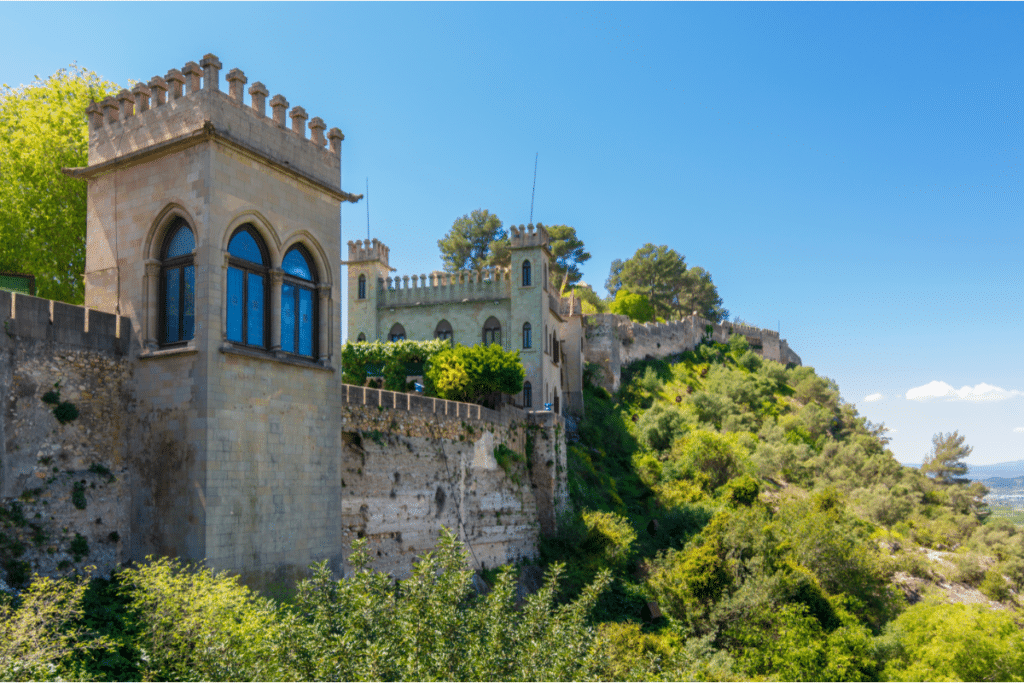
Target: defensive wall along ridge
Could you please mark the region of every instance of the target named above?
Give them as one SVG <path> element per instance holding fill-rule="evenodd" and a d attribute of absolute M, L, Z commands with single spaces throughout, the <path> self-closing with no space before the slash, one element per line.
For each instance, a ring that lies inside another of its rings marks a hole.
<path fill-rule="evenodd" d="M 375 567 L 401 578 L 410 574 L 413 557 L 433 548 L 442 525 L 456 531 L 469 548 L 473 565 L 491 567 L 535 555 L 538 534 L 553 531 L 558 513 L 567 503 L 565 434 L 562 419 L 550 413 L 528 413 L 507 405 L 496 411 L 470 404 L 336 383 L 335 451 L 312 459 L 295 449 L 278 451 L 273 464 L 254 449 L 236 464 L 238 477 L 213 481 L 211 473 L 188 465 L 191 449 L 182 433 L 188 414 L 152 406 L 139 398 L 138 383 L 147 381 L 146 360 L 137 360 L 129 318 L 0 290 L 0 502 L 21 511 L 1 532 L 23 546 L 18 554 L 1 548 L 4 580 L 27 571 L 56 577 L 93 564 L 103 576 L 123 562 L 144 559 L 146 554 L 169 554 L 200 561 L 172 543 L 177 536 L 199 533 L 237 546 L 226 556 L 234 562 L 209 558 L 211 566 L 236 572 L 252 585 L 298 578 L 310 563 L 325 559 L 340 576 L 352 539 L 366 537 Z M 43 398 L 59 381 L 60 401 L 75 405 L 78 416 L 62 425 Z M 281 528 L 298 530 L 284 541 L 305 545 L 303 536 L 333 540 L 285 554 L 278 550 Z M 188 523 L 219 504 L 239 513 L 225 520 L 208 514 L 198 532 Z M 299 497 L 322 502 L 324 514 L 311 514 Z M 198 492 L 199 509 L 190 509 L 185 492 Z M 308 470 L 302 479 L 288 481 L 292 470 Z M 289 431 L 277 428 L 278 437 L 288 441 Z"/>
<path fill-rule="evenodd" d="M 599 364 L 601 369 L 599 381 L 608 391 L 615 391 L 620 387 L 621 368 L 635 361 L 649 357 L 662 358 L 696 348 L 711 326 L 711 337 L 715 342 L 727 343 L 732 334 L 743 334 L 753 350 L 763 357 L 786 364 L 801 365 L 801 358 L 790 349 L 785 339 L 781 339 L 777 331 L 759 328 L 740 323 L 713 323 L 695 314 L 678 321 L 663 323 L 635 323 L 625 315 L 608 314 L 584 315 L 584 332 L 586 340 L 584 358 L 586 362 Z"/>

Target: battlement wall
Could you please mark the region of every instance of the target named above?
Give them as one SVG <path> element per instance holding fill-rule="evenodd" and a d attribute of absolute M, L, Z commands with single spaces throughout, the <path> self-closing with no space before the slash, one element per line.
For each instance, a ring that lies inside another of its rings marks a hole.
<path fill-rule="evenodd" d="M 378 308 L 430 304 L 509 299 L 511 295 L 511 281 L 509 268 L 490 267 L 477 270 L 470 270 L 453 273 L 434 272 L 429 274 L 378 278 Z"/>
<path fill-rule="evenodd" d="M 512 248 L 521 248 L 537 246 L 544 246 L 550 243 L 549 235 L 543 224 L 539 223 L 535 226 L 532 223 L 527 225 L 511 226 L 510 231 L 510 240 Z"/>
<path fill-rule="evenodd" d="M 710 324 L 712 341 L 727 343 L 732 334 L 743 334 L 753 350 L 763 357 L 783 363 L 801 365 L 801 359 L 775 331 L 730 322 L 714 323 L 696 315 L 689 316 L 680 321 L 661 323 L 637 323 L 622 315 L 610 314 L 584 315 L 584 325 L 587 342 L 585 349 L 585 361 L 598 364 L 602 369 L 599 383 L 610 391 L 619 389 L 622 367 L 647 357 L 660 358 L 694 349 L 701 342 Z"/>
<path fill-rule="evenodd" d="M 349 262 L 367 262 L 380 261 L 385 267 L 389 267 L 389 248 L 384 244 L 375 238 L 373 239 L 348 241 L 349 254 L 348 259 Z"/>
<path fill-rule="evenodd" d="M 132 373 L 130 319 L 35 297 L 0 290 L 0 506 L 18 498 L 23 508 L 24 524 L 14 521 L 3 533 L 23 544 L 25 553 L 13 557 L 0 548 L 0 580 L 33 572 L 51 576 L 64 575 L 94 564 L 100 576 L 107 576 L 123 560 L 130 523 L 127 512 L 131 488 L 128 444 L 136 440 L 141 431 L 132 414 L 135 407 L 129 389 Z M 61 412 L 65 422 L 58 421 L 54 403 L 42 401 L 51 390 L 58 393 L 60 402 L 75 409 L 77 415 Z M 76 558 L 70 546 L 78 535 L 86 539 L 89 554 Z"/>
<path fill-rule="evenodd" d="M 241 69 L 232 69 L 227 75 L 229 93 L 220 91 L 220 60 L 208 53 L 199 64 L 188 62 L 182 70 L 172 69 L 164 77 L 156 76 L 147 83 L 140 83 L 131 91 L 124 89 L 115 97 L 109 97 L 88 107 L 90 167 L 213 132 L 339 191 L 341 146 L 344 136 L 339 128 L 331 128 L 325 135 L 326 125 L 318 116 L 310 120 L 303 107 L 297 106 L 288 111 L 289 103 L 280 93 L 270 100 L 271 116 L 266 113 L 267 88 L 258 81 L 249 88 L 250 102 L 248 107 L 243 100 L 243 87 L 248 81 Z M 290 127 L 286 122 L 286 111 L 291 120 Z"/>
<path fill-rule="evenodd" d="M 127 317 L 93 310 L 88 308 L 17 293 L 0 290 L 0 323 L 8 337 L 44 342 L 56 348 L 87 349 L 123 357 L 128 353 L 131 341 L 131 325 Z"/>

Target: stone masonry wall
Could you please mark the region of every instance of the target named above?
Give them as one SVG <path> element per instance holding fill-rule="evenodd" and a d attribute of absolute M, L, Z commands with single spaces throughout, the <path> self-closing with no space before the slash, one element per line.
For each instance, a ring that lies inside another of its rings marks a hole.
<path fill-rule="evenodd" d="M 34 572 L 54 576 L 67 574 L 88 565 L 96 566 L 98 575 L 106 575 L 122 561 L 127 525 L 128 493 L 131 481 L 126 446 L 132 432 L 130 396 L 124 391 L 132 372 L 127 356 L 130 321 L 121 317 L 119 338 L 117 317 L 61 303 L 0 290 L 0 516 L 0 557 L 4 564 L 1 578 L 11 580 Z M 62 425 L 41 398 L 59 382 L 60 399 L 77 407 L 79 417 Z"/>
<path fill-rule="evenodd" d="M 197 505 L 185 434 L 190 417 L 174 406 L 188 404 L 196 354 L 134 360 L 130 320 L 115 316 L 33 297 L 0 292 L 0 526 L 0 556 L 5 562 L 0 578 L 15 584 L 32 572 L 58 577 L 93 564 L 104 577 L 120 564 L 151 554 L 192 557 L 191 544 L 199 542 L 212 564 L 237 571 L 255 584 L 302 568 L 290 546 L 305 539 L 304 556 L 332 558 L 337 571 L 354 538 L 368 536 L 377 567 L 400 578 L 409 574 L 413 557 L 433 548 L 442 525 L 457 531 L 469 548 L 474 565 L 491 567 L 535 554 L 538 533 L 554 531 L 557 515 L 567 503 L 566 447 L 562 420 L 551 413 L 526 413 L 507 405 L 497 412 L 479 406 L 335 383 L 332 415 L 315 410 L 300 427 L 290 412 L 308 405 L 276 405 L 269 392 L 238 417 L 258 415 L 282 444 L 301 450 L 287 462 L 263 463 L 274 448 L 245 440 L 242 432 L 211 437 L 231 444 L 238 467 L 220 467 L 209 475 Z M 62 426 L 42 397 L 59 380 L 61 400 L 75 403 L 79 417 Z M 282 486 L 296 465 L 299 479 L 336 493 L 334 501 L 306 496 L 306 488 Z M 334 431 L 336 437 L 307 443 L 306 436 Z M 334 376 L 321 369 L 308 377 L 315 384 Z M 254 472 L 265 475 L 258 486 L 244 485 Z M 149 386 L 147 401 L 139 398 L 139 384 Z M 505 470 L 495 456 L 512 454 Z M 280 373 L 270 372 L 272 382 L 282 385 Z M 230 410 L 220 412 L 226 428 Z M 259 514 L 246 516 L 246 504 Z"/>
<path fill-rule="evenodd" d="M 342 530 L 346 551 L 354 538 L 368 537 L 375 568 L 402 578 L 409 574 L 413 557 L 433 547 L 442 525 L 456 531 L 470 551 L 473 567 L 492 567 L 535 555 L 538 534 L 553 532 L 557 516 L 567 501 L 565 440 L 561 420 L 550 414 L 529 414 L 507 405 L 499 412 L 467 404 L 345 385 L 342 416 Z M 495 457 L 502 446 L 517 454 L 520 460 L 510 459 L 506 473 Z"/>
<path fill-rule="evenodd" d="M 726 344 L 732 333 L 745 335 L 753 350 L 763 357 L 783 363 L 801 364 L 801 358 L 790 349 L 786 341 L 779 338 L 778 332 L 735 323 L 713 323 L 693 314 L 682 320 L 665 323 L 635 323 L 626 316 L 613 314 L 598 314 L 583 317 L 586 340 L 584 360 L 601 366 L 600 384 L 610 391 L 616 391 L 619 387 L 622 367 L 647 357 L 661 358 L 695 348 L 703 338 L 707 324 L 712 326 L 712 340 Z"/>

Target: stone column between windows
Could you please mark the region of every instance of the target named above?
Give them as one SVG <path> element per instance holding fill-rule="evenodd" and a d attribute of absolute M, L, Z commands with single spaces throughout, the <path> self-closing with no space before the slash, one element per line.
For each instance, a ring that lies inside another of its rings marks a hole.
<path fill-rule="evenodd" d="M 281 344 L 281 304 L 283 277 L 283 270 L 279 268 L 271 268 L 269 272 L 270 282 L 271 285 L 270 290 L 271 340 L 271 352 L 278 356 L 283 355 Z"/>
<path fill-rule="evenodd" d="M 161 268 L 161 261 L 154 259 L 145 260 L 145 280 L 143 293 L 145 298 L 144 306 L 145 316 L 144 345 L 150 350 L 157 350 L 159 343 L 159 284 Z"/>
<path fill-rule="evenodd" d="M 318 360 L 320 364 L 325 366 L 329 364 L 331 350 L 329 346 L 331 338 L 329 333 L 333 328 L 333 321 L 331 317 L 332 308 L 330 304 L 331 290 L 331 286 L 326 284 L 317 285 L 319 310 L 318 347 Z"/>

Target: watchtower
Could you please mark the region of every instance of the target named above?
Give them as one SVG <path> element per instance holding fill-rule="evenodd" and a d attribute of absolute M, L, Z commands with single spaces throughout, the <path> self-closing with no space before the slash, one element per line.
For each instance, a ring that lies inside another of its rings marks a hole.
<path fill-rule="evenodd" d="M 375 341 L 380 339 L 377 310 L 380 289 L 393 270 L 389 265 L 389 248 L 377 239 L 348 241 L 348 259 L 345 263 L 348 267 L 348 309 L 347 338 L 352 341 Z"/>
<path fill-rule="evenodd" d="M 341 559 L 338 531 L 327 519 L 338 512 L 339 480 L 330 456 L 339 436 L 332 426 L 340 404 L 335 355 L 340 343 L 336 307 L 339 300 L 340 202 L 360 199 L 340 189 L 342 133 L 276 95 L 267 102 L 269 89 L 258 81 L 248 88 L 249 102 L 242 101 L 247 76 L 238 68 L 227 72 L 227 92 L 220 89 L 221 61 L 209 53 L 198 63 L 192 62 L 89 106 L 89 166 L 66 171 L 89 182 L 85 306 L 130 316 L 136 369 L 134 389 L 144 427 L 134 448 L 140 479 L 133 488 L 133 527 L 127 555 L 134 560 L 153 552 L 209 561 L 212 566 L 261 576 L 307 566 L 312 559 Z"/>

